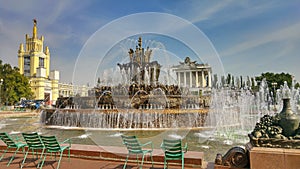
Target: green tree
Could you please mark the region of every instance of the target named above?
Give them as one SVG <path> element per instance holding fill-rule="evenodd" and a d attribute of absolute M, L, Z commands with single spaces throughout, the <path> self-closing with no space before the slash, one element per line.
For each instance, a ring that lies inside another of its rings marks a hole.
<path fill-rule="evenodd" d="M 271 72 L 265 72 L 267 73 L 262 73 L 261 76 L 259 76 L 255 77 L 256 81 L 262 81 L 262 79 L 266 78 L 266 81 L 267 79 L 269 89 L 279 89 L 281 85 L 285 84 L 284 83 L 285 80 L 290 88 L 292 84 L 292 75 L 287 73 L 282 72 L 281 74 L 277 73 L 275 74 Z M 276 85 L 273 84 L 276 83 Z"/>
<path fill-rule="evenodd" d="M 4 103 L 8 105 L 12 105 L 19 101 L 21 97 L 25 97 L 27 99 L 31 99 L 33 98 L 33 94 L 30 88 L 29 82 L 28 78 L 24 76 L 19 73 L 19 69 L 16 67 L 12 68 L 10 64 L 3 64 L 1 59 L 0 62 L 0 79 L 3 79 L 3 83 L 1 87 L 1 103 L 0 104 Z"/>

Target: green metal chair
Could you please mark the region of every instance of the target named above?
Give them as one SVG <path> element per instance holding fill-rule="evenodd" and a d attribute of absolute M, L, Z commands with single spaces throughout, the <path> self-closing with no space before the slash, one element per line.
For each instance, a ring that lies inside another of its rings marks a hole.
<path fill-rule="evenodd" d="M 140 143 L 136 137 L 137 136 L 126 136 L 122 135 L 121 138 L 122 136 L 123 143 L 126 147 L 128 151 L 128 154 L 124 165 L 123 168 L 124 169 L 126 168 L 127 162 L 130 155 L 136 155 L 137 159 L 138 166 L 139 164 L 138 155 L 141 154 L 142 156 L 142 161 L 140 167 L 141 169 L 144 161 L 144 156 L 148 153 L 149 153 L 151 158 L 152 164 L 152 169 L 153 167 L 153 159 L 152 155 L 153 149 L 153 145 L 151 141 L 144 144 L 140 144 Z M 151 145 L 151 148 L 147 149 L 143 149 L 144 145 L 145 147 L 147 145 Z"/>
<path fill-rule="evenodd" d="M 32 154 L 34 158 L 34 153 L 36 153 L 36 156 L 38 160 L 38 164 L 37 166 L 38 168 L 40 164 L 46 147 L 45 146 L 42 142 L 38 133 L 34 132 L 35 133 L 22 133 L 22 135 L 24 139 L 26 142 L 28 148 L 22 163 L 21 165 L 21 169 L 22 169 L 27 157 L 30 150 L 32 151 Z M 40 157 L 38 158 L 39 151 L 41 151 Z"/>
<path fill-rule="evenodd" d="M 1 132 L 0 135 L 0 139 L 7 145 L 7 149 L 4 152 L 0 158 L 0 162 L 5 155 L 7 151 L 11 148 L 12 148 L 16 149 L 13 155 L 10 159 L 10 160 L 7 164 L 8 167 L 12 161 L 13 161 L 16 154 L 19 150 L 21 148 L 23 152 L 24 153 L 25 153 L 25 149 L 23 148 L 27 145 L 26 144 L 19 142 L 19 138 L 17 136 L 14 142 L 13 138 L 10 135 L 5 132 Z"/>
<path fill-rule="evenodd" d="M 163 150 L 165 155 L 164 160 L 164 169 L 165 169 L 167 165 L 168 168 L 168 160 L 181 160 L 182 162 L 182 169 L 184 169 L 184 153 L 188 152 L 187 151 L 187 144 L 186 142 L 184 147 L 182 147 L 182 143 L 181 139 L 175 140 L 170 140 L 164 139 L 161 145 L 162 150 Z"/>
<path fill-rule="evenodd" d="M 52 156 L 52 153 L 55 153 L 56 156 L 56 153 L 60 153 L 60 157 L 57 165 L 57 169 L 59 169 L 60 164 L 64 150 L 68 150 L 68 158 L 70 161 L 70 153 L 71 141 L 72 140 L 68 139 L 60 143 L 58 141 L 56 137 L 54 136 L 40 136 L 42 140 L 42 141 L 46 147 L 46 152 L 40 168 L 42 169 L 42 167 L 45 161 L 47 153 L 50 153 Z M 65 143 L 68 143 L 68 145 L 60 145 Z"/>

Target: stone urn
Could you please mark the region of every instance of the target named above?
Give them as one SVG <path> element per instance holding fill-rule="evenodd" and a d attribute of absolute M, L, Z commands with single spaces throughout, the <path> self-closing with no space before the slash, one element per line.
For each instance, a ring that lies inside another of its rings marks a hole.
<path fill-rule="evenodd" d="M 295 135 L 295 131 L 298 129 L 299 125 L 300 119 L 297 114 L 296 114 L 291 110 L 290 99 L 291 98 L 284 98 L 283 101 L 283 106 L 282 110 L 279 114 L 280 119 L 279 124 L 283 129 L 283 135 L 287 137 L 293 136 Z"/>

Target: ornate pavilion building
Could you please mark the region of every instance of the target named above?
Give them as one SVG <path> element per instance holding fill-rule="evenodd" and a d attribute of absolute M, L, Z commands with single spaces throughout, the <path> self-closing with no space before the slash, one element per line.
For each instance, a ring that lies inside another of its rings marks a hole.
<path fill-rule="evenodd" d="M 192 91 L 197 93 L 201 91 L 203 92 L 205 91 L 209 91 L 211 88 L 211 78 L 212 71 L 211 67 L 207 64 L 199 64 L 195 62 L 197 61 L 191 61 L 189 57 L 186 57 L 184 62 L 180 62 L 180 64 L 172 67 L 172 70 L 176 72 L 177 79 L 179 87 L 187 87 Z"/>

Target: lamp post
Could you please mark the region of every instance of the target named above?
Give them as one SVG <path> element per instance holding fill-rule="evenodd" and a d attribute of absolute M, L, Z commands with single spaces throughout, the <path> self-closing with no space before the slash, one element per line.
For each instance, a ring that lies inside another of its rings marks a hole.
<path fill-rule="evenodd" d="M 275 87 L 277 86 L 277 82 L 272 82 L 271 84 L 273 88 L 274 101 L 275 103 Z"/>
<path fill-rule="evenodd" d="M 0 107 L 2 104 L 1 96 L 2 98 L 1 88 L 3 83 L 3 79 L 1 77 L 0 82 Z"/>
<path fill-rule="evenodd" d="M 273 95 L 274 99 L 273 97 L 274 104 L 273 102 L 274 108 L 275 110 L 276 108 L 276 101 L 275 88 L 277 86 L 277 82 L 272 82 L 271 84 L 273 88 Z"/>

